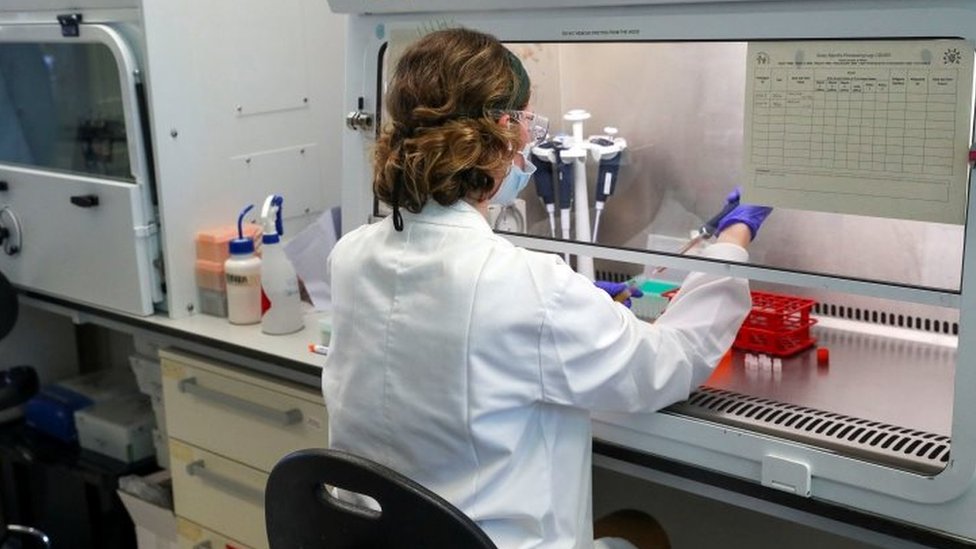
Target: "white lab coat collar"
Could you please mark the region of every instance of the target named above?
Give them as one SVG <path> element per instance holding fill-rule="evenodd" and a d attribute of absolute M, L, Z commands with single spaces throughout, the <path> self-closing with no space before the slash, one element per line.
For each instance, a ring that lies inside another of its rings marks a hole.
<path fill-rule="evenodd" d="M 462 199 L 449 206 L 443 206 L 433 200 L 428 200 L 418 215 L 403 209 L 404 228 L 409 223 L 428 223 L 443 225 L 463 227 L 480 230 L 486 233 L 493 233 L 486 218 L 473 206 Z"/>

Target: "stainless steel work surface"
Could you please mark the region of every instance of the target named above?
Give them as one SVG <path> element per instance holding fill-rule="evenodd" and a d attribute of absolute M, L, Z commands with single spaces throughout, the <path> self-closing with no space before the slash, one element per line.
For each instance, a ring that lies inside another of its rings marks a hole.
<path fill-rule="evenodd" d="M 723 363 L 706 384 L 710 387 L 761 398 L 947 436 L 951 433 L 954 376 L 956 352 L 952 337 L 827 318 L 822 318 L 812 331 L 817 340 L 816 346 L 783 360 L 781 369 L 745 368 L 745 352 L 734 350 L 731 362 Z M 829 362 L 824 365 L 817 364 L 816 347 L 829 349 Z"/>

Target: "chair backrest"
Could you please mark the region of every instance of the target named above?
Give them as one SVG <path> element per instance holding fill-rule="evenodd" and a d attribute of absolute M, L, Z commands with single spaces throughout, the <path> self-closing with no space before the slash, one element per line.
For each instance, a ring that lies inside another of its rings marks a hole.
<path fill-rule="evenodd" d="M 0 271 L 0 340 L 4 339 L 13 329 L 17 319 L 19 308 L 18 299 L 16 291 L 4 274 Z M 3 544 L 8 536 L 8 531 L 5 513 L 0 508 L 0 544 Z"/>
<path fill-rule="evenodd" d="M 494 544 L 474 521 L 441 497 L 406 477 L 382 465 L 344 451 L 319 449 L 309 449 L 292 452 L 276 464 L 268 480 L 265 498 L 267 530 L 271 549 L 369 548 L 496 549 Z M 368 496 L 376 501 L 382 510 L 377 511 L 336 499 L 324 486 L 330 486 Z"/>
<path fill-rule="evenodd" d="M 13 328 L 18 316 L 18 299 L 16 291 L 12 285 L 2 272 L 0 272 L 0 340 L 2 340 Z"/>
<path fill-rule="evenodd" d="M 4 274 L 0 271 L 0 340 L 4 339 L 13 329 L 18 316 L 19 306 L 16 290 Z M 50 539 L 42 532 L 31 527 L 12 524 L 7 524 L 5 512 L 0 508 L 0 546 L 6 546 L 7 540 L 10 536 L 11 531 L 16 532 L 26 539 L 36 540 L 39 547 L 50 547 Z M 27 376 L 29 387 L 28 392 L 32 394 L 37 392 L 37 375 L 31 368 L 23 367 L 5 371 L 4 375 L 13 374 L 19 376 Z M 24 547 L 24 545 L 17 545 L 17 547 Z"/>

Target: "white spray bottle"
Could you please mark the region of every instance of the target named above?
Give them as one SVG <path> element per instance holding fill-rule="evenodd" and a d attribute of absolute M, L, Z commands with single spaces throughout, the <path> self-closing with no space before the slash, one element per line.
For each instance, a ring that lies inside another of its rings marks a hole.
<path fill-rule="evenodd" d="M 262 314 L 261 321 L 262 331 L 267 334 L 276 335 L 292 333 L 302 329 L 304 325 L 300 304 L 300 296 L 297 276 L 291 263 L 287 257 L 280 242 L 282 232 L 281 209 L 283 200 L 281 196 L 273 194 L 268 196 L 264 202 L 261 215 L 263 229 L 262 244 L 261 278 L 262 292 L 261 302 Z"/>

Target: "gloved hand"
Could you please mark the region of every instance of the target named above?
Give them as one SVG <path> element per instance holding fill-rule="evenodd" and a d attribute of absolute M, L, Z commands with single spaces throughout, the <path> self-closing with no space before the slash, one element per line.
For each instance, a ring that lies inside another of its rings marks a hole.
<path fill-rule="evenodd" d="M 640 289 L 634 286 L 629 286 L 625 283 L 618 283 L 606 281 L 594 281 L 595 285 L 609 294 L 614 300 L 619 302 L 630 309 L 632 305 L 631 297 L 639 298 L 644 295 Z M 624 291 L 628 291 L 627 298 L 617 299 Z"/>
<path fill-rule="evenodd" d="M 733 209 L 720 220 L 717 226 L 716 233 L 720 233 L 727 227 L 736 223 L 743 223 L 750 229 L 751 239 L 755 238 L 761 225 L 772 210 L 772 207 L 744 204 L 740 204 Z M 740 188 L 736 187 L 727 197 L 727 201 L 730 203 L 738 201 L 740 194 Z"/>

